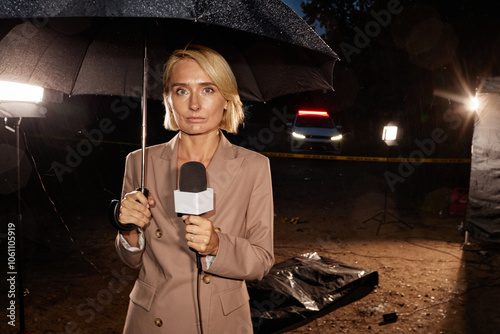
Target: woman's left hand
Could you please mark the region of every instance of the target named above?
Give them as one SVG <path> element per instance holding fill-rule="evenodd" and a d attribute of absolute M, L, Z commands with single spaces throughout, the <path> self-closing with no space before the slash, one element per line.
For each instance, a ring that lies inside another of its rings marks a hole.
<path fill-rule="evenodd" d="M 188 246 L 194 249 L 201 255 L 210 255 L 214 256 L 217 255 L 219 244 L 219 238 L 215 230 L 211 221 L 203 217 L 192 215 L 184 215 L 182 218 L 186 224 L 186 238 Z"/>

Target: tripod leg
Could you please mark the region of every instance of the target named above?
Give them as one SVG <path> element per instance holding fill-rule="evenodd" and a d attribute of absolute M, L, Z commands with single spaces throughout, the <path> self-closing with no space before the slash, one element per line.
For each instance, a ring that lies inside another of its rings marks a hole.
<path fill-rule="evenodd" d="M 387 213 L 391 216 L 395 219 L 396 219 L 396 221 L 401 223 L 408 227 L 408 228 L 413 229 L 413 227 L 407 223 L 402 220 L 398 217 L 390 213 Z"/>
<path fill-rule="evenodd" d="M 376 235 L 378 235 L 381 227 L 381 225 L 386 223 L 386 211 L 384 208 L 384 211 L 382 213 L 382 218 L 378 221 L 380 222 L 377 229 Z"/>
<path fill-rule="evenodd" d="M 362 222 L 362 224 L 363 224 L 371 220 L 379 221 L 380 223 L 381 219 L 377 218 L 380 215 L 384 213 L 382 212 L 380 212 L 367 219 Z"/>

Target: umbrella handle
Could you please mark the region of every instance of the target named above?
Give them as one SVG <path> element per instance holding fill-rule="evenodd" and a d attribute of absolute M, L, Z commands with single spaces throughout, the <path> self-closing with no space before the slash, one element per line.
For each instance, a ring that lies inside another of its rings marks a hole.
<path fill-rule="evenodd" d="M 108 209 L 108 219 L 112 226 L 118 230 L 121 231 L 131 231 L 139 228 L 137 225 L 133 224 L 123 224 L 119 222 L 118 217 L 121 200 L 114 199 L 111 202 Z M 141 190 L 140 188 L 136 191 L 141 191 L 147 198 L 149 194 L 149 190 L 145 188 Z"/>
<path fill-rule="evenodd" d="M 123 224 L 119 222 L 118 217 L 120 205 L 120 200 L 115 199 L 111 201 L 111 202 L 108 209 L 108 219 L 111 225 L 116 229 L 120 231 L 130 231 L 134 230 L 138 228 L 138 226 L 134 224 Z"/>

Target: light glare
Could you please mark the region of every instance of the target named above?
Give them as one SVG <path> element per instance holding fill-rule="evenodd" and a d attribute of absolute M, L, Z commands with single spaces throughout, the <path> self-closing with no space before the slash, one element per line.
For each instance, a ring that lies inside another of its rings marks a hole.
<path fill-rule="evenodd" d="M 42 87 L 12 82 L 0 81 L 0 101 L 8 101 L 27 102 L 31 102 L 38 103 L 42 101 L 44 89 Z"/>
<path fill-rule="evenodd" d="M 398 128 L 397 126 L 384 126 L 382 137 L 382 140 L 387 141 L 391 141 L 396 140 L 397 136 L 397 132 Z"/>
<path fill-rule="evenodd" d="M 342 139 L 342 134 L 341 134 L 331 137 L 332 142 L 333 141 L 337 141 Z"/>
<path fill-rule="evenodd" d="M 469 104 L 469 108 L 473 111 L 477 111 L 479 107 L 479 101 L 477 97 L 476 96 L 472 98 L 471 97 Z"/>

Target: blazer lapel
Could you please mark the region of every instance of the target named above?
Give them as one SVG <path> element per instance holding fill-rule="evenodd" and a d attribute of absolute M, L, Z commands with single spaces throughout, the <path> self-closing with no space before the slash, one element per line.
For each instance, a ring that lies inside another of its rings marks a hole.
<path fill-rule="evenodd" d="M 172 140 L 167 143 L 161 153 L 156 155 L 151 155 L 152 173 L 155 184 L 150 187 L 156 190 L 155 198 L 158 202 L 157 207 L 162 211 L 162 215 L 168 218 L 168 220 L 175 226 L 179 225 L 174 222 L 177 218 L 174 206 L 174 191 L 177 187 L 177 166 L 178 144 L 178 134 Z"/>
<path fill-rule="evenodd" d="M 215 210 L 203 216 L 208 218 L 212 216 L 216 213 L 217 208 L 223 201 L 230 184 L 233 182 L 234 178 L 238 175 L 241 164 L 243 162 L 243 158 L 236 158 L 236 151 L 232 144 L 228 141 L 221 132 L 221 138 L 217 149 L 207 169 L 208 187 L 214 190 L 215 201 L 214 206 Z"/>

